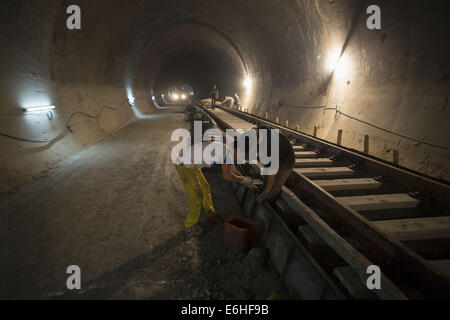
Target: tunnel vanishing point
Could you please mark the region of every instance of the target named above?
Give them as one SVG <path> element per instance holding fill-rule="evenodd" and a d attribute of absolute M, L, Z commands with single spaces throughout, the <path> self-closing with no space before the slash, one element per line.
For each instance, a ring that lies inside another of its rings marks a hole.
<path fill-rule="evenodd" d="M 15 217 L 11 212 L 24 212 L 25 208 L 39 212 L 67 205 L 60 215 L 69 214 L 71 205 L 87 211 L 83 205 L 61 196 L 66 193 L 59 183 L 45 189 L 49 192 L 60 192 L 61 198 L 53 197 L 55 204 L 46 201 L 35 188 L 26 193 L 37 203 L 32 204 L 14 194 L 37 177 L 49 172 L 66 160 L 74 161 L 97 144 L 101 153 L 93 154 L 86 174 L 76 174 L 81 167 L 74 165 L 70 181 L 65 182 L 72 195 L 82 195 L 96 203 L 91 197 L 100 189 L 105 198 L 113 196 L 106 186 L 123 174 L 128 161 L 143 173 L 150 169 L 135 151 L 149 156 L 170 148 L 170 131 L 182 125 L 178 118 L 170 113 L 174 105 L 167 98 L 174 87 L 189 86 L 196 98 L 208 98 L 214 83 L 219 89 L 221 99 L 239 93 L 242 107 L 249 113 L 294 128 L 303 133 L 446 183 L 450 180 L 450 85 L 449 4 L 448 0 L 412 1 L 372 0 L 66 0 L 3 0 L 0 6 L 0 194 L 11 194 L 18 199 L 7 204 L 9 223 L 21 228 L 26 217 Z M 145 175 L 133 174 L 133 178 L 123 184 L 133 202 L 152 206 L 160 200 L 154 194 L 151 201 L 141 198 L 139 192 L 164 194 L 165 176 L 152 177 L 153 186 L 144 182 Z M 17 253 L 5 272 L 19 267 L 10 284 L 27 282 L 25 273 L 35 264 L 22 261 L 21 253 L 44 252 L 43 265 L 62 252 L 50 246 L 35 251 L 30 239 L 28 247 Z M 102 141 L 134 125 L 133 132 L 146 140 L 133 139 L 99 145 Z M 109 171 L 96 182 L 82 182 L 103 168 Z M 151 172 L 156 172 L 171 160 L 159 157 Z M 15 291 L 15 296 L 34 296 L 25 285 Z M 46 223 L 41 221 L 27 225 L 26 235 Z M 159 131 L 152 131 L 152 121 L 145 128 L 140 121 L 155 119 Z M 117 168 L 108 157 L 114 153 L 121 161 Z M 179 210 L 182 217 L 185 208 L 176 203 L 167 210 Z M 50 230 L 39 240 L 48 240 L 56 236 Z M 20 240 L 2 239 L 7 243 L 21 247 Z M 92 265 L 99 276 L 107 267 Z M 370 27 L 376 13 L 380 27 Z M 131 250 L 122 259 L 131 258 L 139 254 Z M 110 258 L 111 265 L 119 265 L 121 258 Z M 84 237 L 96 237 L 96 230 L 91 229 Z M 109 250 L 96 248 L 96 257 Z M 77 187 L 76 183 L 84 183 L 87 189 Z M 12 233 L 0 232 L 3 239 Z M 48 226 L 57 223 L 49 217 Z M 159 118 L 167 110 L 170 115 Z M 95 184 L 101 180 L 105 186 Z"/>
<path fill-rule="evenodd" d="M 161 96 L 174 82 L 190 84 L 198 94 L 205 96 L 214 82 L 224 95 L 240 94 L 249 112 L 286 120 L 293 126 L 298 125 L 301 131 L 335 143 L 341 129 L 343 146 L 363 151 L 366 142 L 369 154 L 392 162 L 396 153 L 400 165 L 440 179 L 449 180 L 449 109 L 448 102 L 450 71 L 446 1 L 377 1 L 381 14 L 381 29 L 370 30 L 367 26 L 369 1 L 338 1 L 318 0 L 296 1 L 105 1 L 3 1 L 1 16 L 1 35 L 0 86 L 2 103 L 0 112 L 1 178 L 0 191 L 7 191 L 19 186 L 40 172 L 93 144 L 145 114 L 150 114 L 157 109 L 152 100 L 153 95 L 162 105 Z M 82 29 L 68 30 L 66 9 L 71 5 L 79 5 Z M 23 108 L 54 104 L 53 119 L 49 120 L 46 115 L 24 115 Z M 70 128 L 49 143 L 32 143 L 8 138 L 3 135 L 26 139 L 47 141 L 56 137 L 66 125 L 71 115 Z M 342 54 L 343 67 L 332 74 L 330 61 Z M 251 81 L 251 90 L 242 86 L 244 79 Z M 130 98 L 136 103 L 133 107 L 129 105 Z"/>

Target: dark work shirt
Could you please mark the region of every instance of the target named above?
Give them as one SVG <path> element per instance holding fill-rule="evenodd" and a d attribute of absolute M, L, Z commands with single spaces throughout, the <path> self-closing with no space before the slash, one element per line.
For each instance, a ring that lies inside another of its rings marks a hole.
<path fill-rule="evenodd" d="M 282 133 L 280 131 L 279 136 L 279 170 L 286 170 L 291 169 L 294 167 L 295 163 L 295 154 L 291 143 L 287 137 Z M 269 154 L 270 156 L 271 145 L 270 136 L 268 133 L 269 142 L 268 140 L 268 146 Z M 265 165 L 265 167 L 270 167 L 270 162 L 269 164 Z"/>

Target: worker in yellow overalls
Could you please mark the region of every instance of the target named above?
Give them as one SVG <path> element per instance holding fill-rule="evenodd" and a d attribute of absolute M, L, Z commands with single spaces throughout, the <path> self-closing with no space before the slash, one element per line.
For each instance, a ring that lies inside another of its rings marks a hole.
<path fill-rule="evenodd" d="M 209 183 L 207 181 L 200 168 L 188 168 L 183 165 L 177 165 L 176 167 L 183 184 L 185 190 L 189 198 L 189 209 L 185 223 L 185 228 L 189 228 L 195 225 L 199 221 L 202 205 L 208 218 L 215 218 L 219 216 L 216 213 L 212 199 Z"/>
<path fill-rule="evenodd" d="M 175 166 L 178 172 L 189 199 L 189 209 L 185 223 L 185 228 L 189 228 L 195 225 L 199 221 L 202 205 L 209 219 L 221 218 L 216 212 L 212 199 L 210 188 L 210 186 L 202 172 L 202 168 L 212 167 L 218 164 L 222 165 L 223 178 L 227 181 L 241 183 L 249 185 L 253 182 L 252 178 L 243 176 L 239 172 L 234 165 L 227 164 L 225 163 L 226 155 L 228 151 L 225 144 L 218 142 L 211 141 L 211 142 L 202 143 L 202 152 L 206 146 L 212 143 L 219 144 L 223 151 L 223 156 L 219 160 L 212 163 L 203 163 L 199 165 L 186 164 L 182 163 Z M 234 152 L 233 158 L 236 158 L 236 152 Z"/>

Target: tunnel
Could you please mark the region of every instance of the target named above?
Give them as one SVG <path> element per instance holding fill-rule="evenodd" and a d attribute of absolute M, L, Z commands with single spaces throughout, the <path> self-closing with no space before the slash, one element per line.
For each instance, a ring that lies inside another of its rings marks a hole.
<path fill-rule="evenodd" d="M 192 99 L 208 99 L 213 85 L 217 85 L 220 100 L 238 93 L 244 113 L 296 130 L 307 136 L 395 166 L 442 184 L 448 184 L 450 147 L 449 123 L 450 49 L 448 42 L 448 1 L 285 0 L 227 0 L 132 0 L 43 0 L 38 1 L 8 0 L 2 2 L 0 38 L 0 106 L 2 246 L 1 296 L 8 299 L 64 297 L 67 266 L 81 264 L 85 281 L 97 289 L 86 292 L 86 297 L 156 297 L 163 298 L 194 297 L 169 288 L 170 283 L 183 280 L 153 279 L 157 268 L 175 263 L 164 256 L 190 250 L 179 246 L 195 246 L 202 255 L 212 255 L 212 249 L 180 235 L 188 206 L 186 194 L 170 159 L 171 135 L 175 129 L 189 127 L 185 120 L 186 105 L 172 101 L 169 95 L 182 86 L 192 88 Z M 222 189 L 212 196 L 228 212 L 241 210 L 238 205 L 230 203 L 231 191 L 213 176 L 207 176 L 212 189 L 217 183 Z M 266 288 L 251 289 L 267 296 L 228 295 L 240 299 L 265 299 L 279 285 L 271 282 L 265 279 Z M 368 28 L 374 11 L 367 11 L 372 4 L 381 10 L 381 28 Z M 149 262 L 143 273 L 131 272 L 134 267 Z M 212 289 L 202 289 L 197 294 L 210 298 Z M 68 27 L 78 13 L 79 27 Z M 45 112 L 32 112 L 36 107 L 44 107 Z M 220 257 L 210 263 L 224 264 Z M 134 280 L 148 285 L 135 285 Z"/>

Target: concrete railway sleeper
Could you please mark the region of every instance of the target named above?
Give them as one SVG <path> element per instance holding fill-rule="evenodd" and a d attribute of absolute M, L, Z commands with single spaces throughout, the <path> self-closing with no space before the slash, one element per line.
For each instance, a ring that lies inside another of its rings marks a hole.
<path fill-rule="evenodd" d="M 279 129 L 291 139 L 295 148 L 297 164 L 291 180 L 283 191 L 279 207 L 267 209 L 281 219 L 285 228 L 308 253 L 309 262 L 318 269 L 326 284 L 330 280 L 350 298 L 362 298 L 400 299 L 409 298 L 448 298 L 450 294 L 450 273 L 448 262 L 450 258 L 449 189 L 447 184 L 351 150 L 330 143 L 250 114 L 227 108 L 219 108 L 212 112 L 197 103 L 200 108 L 222 128 L 251 128 L 263 124 Z M 371 265 L 380 265 L 382 272 L 382 289 L 369 292 L 366 286 L 367 268 Z M 236 192 L 244 207 L 249 206 L 248 192 L 238 188 Z M 246 214 L 250 217 L 260 210 L 254 203 Z M 284 264 L 291 264 L 293 255 L 288 253 Z M 296 275 L 298 281 L 307 281 L 306 276 Z M 317 294 L 313 297 L 300 292 L 300 297 L 317 298 Z M 289 289 L 293 285 L 287 283 L 284 275 L 280 273 Z M 257 167 L 249 170 L 255 175 Z M 280 271 L 291 270 L 288 265 Z M 337 292 L 330 287 L 331 292 Z"/>

